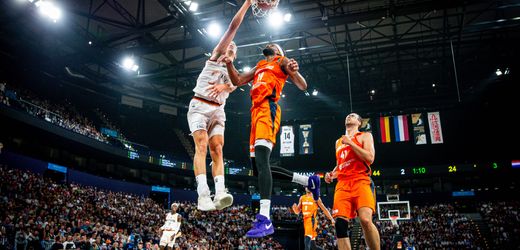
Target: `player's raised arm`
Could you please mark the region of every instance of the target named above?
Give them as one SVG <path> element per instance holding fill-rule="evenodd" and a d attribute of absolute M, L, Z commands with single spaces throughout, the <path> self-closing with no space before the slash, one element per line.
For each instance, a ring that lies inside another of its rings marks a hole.
<path fill-rule="evenodd" d="M 235 67 L 231 58 L 227 57 L 226 56 L 223 60 L 226 64 L 227 70 L 231 81 L 234 86 L 242 86 L 253 80 L 256 67 L 247 72 L 240 74 L 236 68 Z"/>
<path fill-rule="evenodd" d="M 245 0 L 242 6 L 239 10 L 235 15 L 228 27 L 228 28 L 217 45 L 214 49 L 212 54 L 210 60 L 214 61 L 218 60 L 221 56 L 225 55 L 228 47 L 234 38 L 237 31 L 241 24 L 246 13 L 251 4 L 251 0 Z"/>
<path fill-rule="evenodd" d="M 299 66 L 297 62 L 293 59 L 290 59 L 284 58 L 284 60 L 282 63 L 284 70 L 289 76 L 290 77 L 292 82 L 302 91 L 307 89 L 307 84 L 305 79 L 299 72 Z"/>

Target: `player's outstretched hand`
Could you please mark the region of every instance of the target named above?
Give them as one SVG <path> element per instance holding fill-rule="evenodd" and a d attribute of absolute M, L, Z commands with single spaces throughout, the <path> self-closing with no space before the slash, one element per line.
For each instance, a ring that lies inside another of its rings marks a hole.
<path fill-rule="evenodd" d="M 325 181 L 328 185 L 329 184 L 333 181 L 332 174 L 329 172 L 328 171 L 325 175 Z"/>
<path fill-rule="evenodd" d="M 221 63 L 223 62 L 227 64 L 229 64 L 233 63 L 233 59 L 225 55 L 221 55 L 217 60 L 217 63 Z"/>
<path fill-rule="evenodd" d="M 343 135 L 341 139 L 342 139 L 342 143 L 347 145 L 351 145 L 352 141 L 353 140 L 349 137 L 351 136 Z"/>
<path fill-rule="evenodd" d="M 292 74 L 294 74 L 298 72 L 299 70 L 299 66 L 297 62 L 293 59 L 290 59 L 287 65 L 288 70 L 289 72 L 287 73 Z"/>
<path fill-rule="evenodd" d="M 209 86 L 208 88 L 209 92 L 210 90 L 209 97 L 215 98 L 227 88 L 228 88 L 226 84 L 213 84 Z"/>

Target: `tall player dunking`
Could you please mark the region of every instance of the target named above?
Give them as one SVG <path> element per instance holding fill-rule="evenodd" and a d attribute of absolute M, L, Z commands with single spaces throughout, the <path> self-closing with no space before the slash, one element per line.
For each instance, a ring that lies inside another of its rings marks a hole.
<path fill-rule="evenodd" d="M 227 57 L 223 59 L 226 64 L 231 81 L 235 86 L 241 86 L 254 81 L 250 92 L 252 101 L 251 114 L 250 155 L 253 168 L 258 176 L 258 182 L 261 199 L 260 204 L 260 213 L 256 216 L 257 220 L 254 224 L 252 229 L 248 231 L 246 236 L 254 238 L 261 237 L 275 233 L 270 218 L 270 202 L 272 190 L 272 176 L 271 171 L 278 174 L 283 178 L 308 187 L 313 194 L 314 199 L 318 201 L 320 182 L 319 177 L 315 175 L 310 177 L 304 176 L 279 167 L 271 167 L 269 163 L 270 155 L 275 143 L 280 124 L 281 114 L 281 109 L 278 103 L 283 88 L 288 77 L 301 90 L 306 90 L 308 84 L 299 72 L 299 66 L 295 60 L 286 58 L 281 47 L 276 44 L 269 44 L 262 50 L 266 60 L 260 60 L 251 71 L 239 74 L 233 64 L 233 58 Z"/>
<path fill-rule="evenodd" d="M 197 209 L 204 211 L 209 211 L 217 209 L 222 209 L 229 206 L 233 203 L 233 196 L 227 192 L 224 182 L 223 152 L 225 123 L 226 119 L 224 108 L 226 100 L 231 92 L 237 89 L 230 83 L 228 74 L 225 66 L 221 61 L 224 57 L 235 58 L 237 51 L 236 45 L 232 41 L 250 5 L 250 0 L 246 0 L 234 17 L 227 30 L 214 50 L 198 78 L 196 86 L 193 90 L 195 94 L 189 105 L 189 110 L 187 116 L 189 125 L 195 144 L 194 167 L 194 172 L 197 183 L 198 202 Z M 210 197 L 210 191 L 206 177 L 206 158 L 209 141 L 210 155 L 213 161 L 212 168 L 212 172 L 215 184 L 215 196 L 213 202 Z"/>
<path fill-rule="evenodd" d="M 380 238 L 376 227 L 372 221 L 372 217 L 375 212 L 375 191 L 371 177 L 371 170 L 370 166 L 373 162 L 375 157 L 375 152 L 372 134 L 358 131 L 363 119 L 358 114 L 352 113 L 347 116 L 345 122 L 346 130 L 346 134 L 336 141 L 336 159 L 337 165 L 332 172 L 327 173 L 324 180 L 329 183 L 336 178 L 338 179 L 334 196 L 333 215 L 336 219 L 336 235 L 338 239 L 338 249 L 342 250 L 351 249 L 349 239 L 348 224 L 348 220 L 359 217 L 364 236 L 367 244 L 371 250 L 380 250 Z"/>

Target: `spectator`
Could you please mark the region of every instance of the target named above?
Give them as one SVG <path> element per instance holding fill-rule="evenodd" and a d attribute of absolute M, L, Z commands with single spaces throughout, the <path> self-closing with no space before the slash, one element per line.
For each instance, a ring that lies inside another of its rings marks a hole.
<path fill-rule="evenodd" d="M 3 245 L 16 244 L 17 249 L 27 249 L 29 242 L 40 242 L 39 246 L 46 250 L 53 249 L 89 249 L 89 244 L 94 249 L 127 249 L 135 247 L 142 249 L 158 249 L 159 231 L 165 212 L 160 205 L 151 199 L 124 193 L 117 193 L 74 184 L 60 185 L 29 172 L 0 167 L 0 210 L 8 213 L 0 213 L 0 221 L 5 229 L 6 241 Z M 183 249 L 196 249 L 214 247 L 229 249 L 241 244 L 246 248 L 262 246 L 262 249 L 282 249 L 281 245 L 271 238 L 261 239 L 247 239 L 243 236 L 250 223 L 246 218 L 251 218 L 245 213 L 253 213 L 248 206 L 235 206 L 226 210 L 209 214 L 198 211 L 195 204 L 184 202 L 179 211 L 187 220 L 181 229 L 183 236 L 178 240 L 177 247 Z M 32 232 L 32 236 L 28 232 Z"/>
<path fill-rule="evenodd" d="M 520 201 L 496 201 L 494 202 L 484 202 L 480 204 L 479 211 L 488 222 L 492 238 L 491 244 L 495 247 L 501 249 L 512 249 L 517 248 L 520 244 Z"/>

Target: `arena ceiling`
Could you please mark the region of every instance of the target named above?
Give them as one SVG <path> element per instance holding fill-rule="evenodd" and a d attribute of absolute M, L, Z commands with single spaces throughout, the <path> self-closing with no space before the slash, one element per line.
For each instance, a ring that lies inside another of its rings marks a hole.
<path fill-rule="evenodd" d="M 401 0 L 342 0 L 326 1 L 304 0 L 282 0 L 278 8 L 282 13 L 292 13 L 292 19 L 277 29 L 270 26 L 267 19 L 256 18 L 249 11 L 235 39 L 239 49 L 237 68 L 252 67 L 262 57 L 260 48 L 270 42 L 277 42 L 287 51 L 287 55 L 299 61 L 301 69 L 309 84 L 309 91 L 318 90 L 318 96 L 307 96 L 292 87 L 286 87 L 287 102 L 308 104 L 303 106 L 289 105 L 288 110 L 303 107 L 317 115 L 329 114 L 335 110 L 352 110 L 366 112 L 387 112 L 399 110 L 437 107 L 459 103 L 471 97 L 482 81 L 493 76 L 497 67 L 511 67 L 518 55 L 520 27 L 520 5 L 519 1 Z M 207 33 L 207 24 L 218 23 L 225 29 L 242 2 L 233 0 L 197 0 L 199 7 L 197 11 L 190 11 L 186 2 L 178 0 L 63 0 L 55 1 L 63 10 L 63 17 L 56 23 L 41 19 L 34 4 L 22 0 L 7 0 L 0 3 L 4 10 L 0 16 L 2 54 L 49 74 L 98 92 L 110 91 L 183 107 L 188 103 L 199 72 L 218 39 L 212 39 Z M 247 113 L 247 87 L 239 91 L 236 98 L 230 98 L 231 113 L 243 114 Z M 121 69 L 121 62 L 125 56 L 133 56 L 139 66 L 139 74 Z"/>

